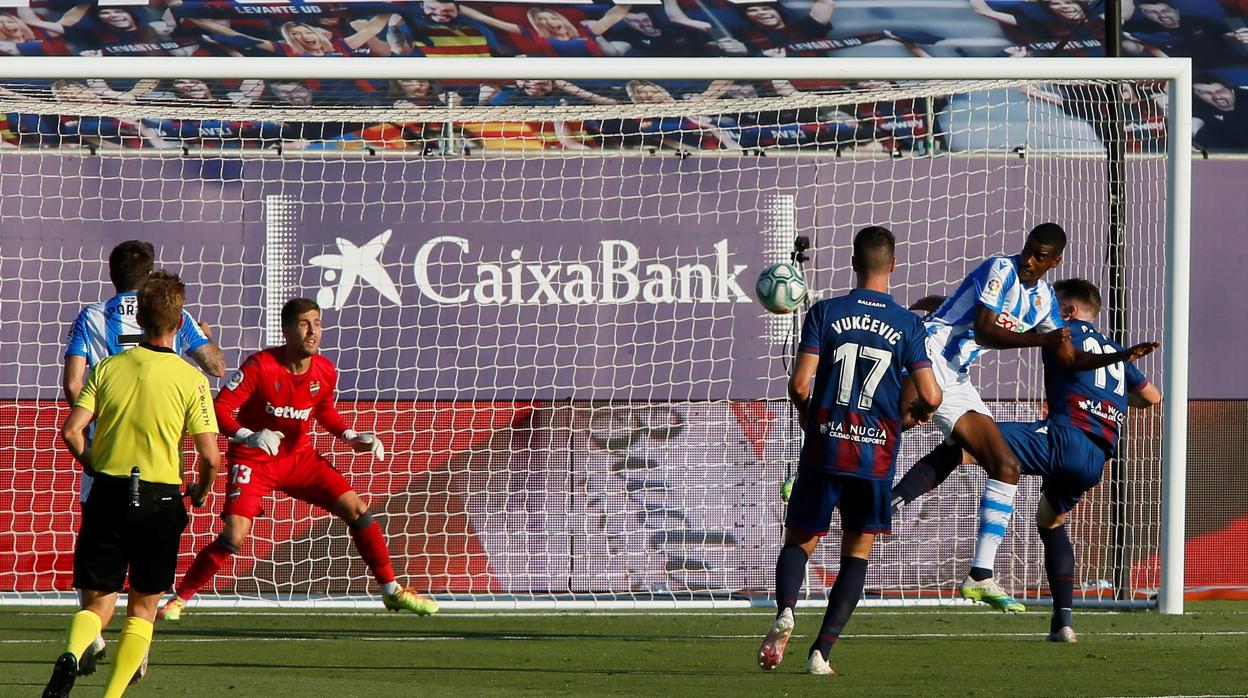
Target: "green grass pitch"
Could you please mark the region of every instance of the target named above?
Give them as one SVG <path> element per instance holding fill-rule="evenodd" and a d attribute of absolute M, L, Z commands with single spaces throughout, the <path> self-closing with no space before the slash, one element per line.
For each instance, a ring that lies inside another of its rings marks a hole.
<path fill-rule="evenodd" d="M 816 609 L 801 609 L 787 660 L 773 674 L 759 670 L 754 654 L 773 614 L 764 610 L 642 612 L 445 612 L 429 619 L 370 611 L 232 611 L 190 608 L 180 623 L 158 622 L 148 678 L 127 693 L 133 696 L 390 697 L 424 695 L 465 696 L 734 696 L 828 695 L 845 696 L 1144 696 L 1248 694 L 1248 604 L 1228 602 L 1189 603 L 1185 616 L 1162 616 L 1155 612 L 1075 612 L 1080 643 L 1060 646 L 1044 642 L 1049 613 L 1041 609 L 1011 617 L 985 609 L 859 609 L 831 658 L 840 675 L 828 678 L 804 675 L 804 657 L 823 613 Z M 71 609 L 0 607 L 0 696 L 37 696 L 63 643 Z M 74 696 L 100 696 L 111 663 L 93 676 L 80 678 Z M 115 619 L 106 637 L 114 648 L 121 619 Z"/>

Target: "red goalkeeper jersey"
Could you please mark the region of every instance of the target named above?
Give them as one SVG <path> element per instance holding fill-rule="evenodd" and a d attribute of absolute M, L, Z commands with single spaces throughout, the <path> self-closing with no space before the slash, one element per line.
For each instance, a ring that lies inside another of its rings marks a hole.
<path fill-rule="evenodd" d="M 292 374 L 283 362 L 284 347 L 273 347 L 251 355 L 217 395 L 214 408 L 223 434 L 231 436 L 241 427 L 256 431 L 267 429 L 284 434 L 278 456 L 270 456 L 263 451 L 240 443 L 230 442 L 228 453 L 231 459 L 240 459 L 249 463 L 270 462 L 303 450 L 311 449 L 311 439 L 307 437 L 311 420 L 315 419 L 329 432 L 341 438 L 348 425 L 335 408 L 336 368 L 330 360 L 320 355 L 312 356 L 309 370 L 299 375 Z"/>

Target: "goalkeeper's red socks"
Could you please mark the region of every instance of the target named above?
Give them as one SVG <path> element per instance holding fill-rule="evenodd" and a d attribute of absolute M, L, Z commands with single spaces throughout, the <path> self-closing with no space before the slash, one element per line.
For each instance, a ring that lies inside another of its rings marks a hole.
<path fill-rule="evenodd" d="M 383 585 L 395 581 L 395 577 L 389 552 L 380 526 L 374 521 L 369 521 L 368 525 L 361 528 L 349 525 L 349 532 L 359 553 L 379 583 Z"/>
<path fill-rule="evenodd" d="M 215 539 L 200 551 L 178 585 L 176 591 L 177 596 L 184 601 L 189 600 L 216 575 L 219 570 L 234 552 L 228 549 L 219 539 Z"/>

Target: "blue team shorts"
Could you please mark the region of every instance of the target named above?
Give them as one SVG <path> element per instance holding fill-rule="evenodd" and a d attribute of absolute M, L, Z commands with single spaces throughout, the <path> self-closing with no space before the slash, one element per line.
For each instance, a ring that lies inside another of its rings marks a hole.
<path fill-rule="evenodd" d="M 834 509 L 840 509 L 842 530 L 860 533 L 891 533 L 891 480 L 877 480 L 826 473 L 816 470 L 799 471 L 792 490 L 785 522 L 786 526 L 814 535 L 827 535 Z"/>
<path fill-rule="evenodd" d="M 1030 423 L 1008 422 L 999 423 L 1000 431 L 1020 464 L 1022 474 L 1043 477 L 1042 493 L 1058 513 L 1070 511 L 1080 500 L 1083 494 L 1097 485 L 1101 479 L 1105 462 L 1110 455 L 1103 444 L 1081 430 L 1044 421 Z"/>

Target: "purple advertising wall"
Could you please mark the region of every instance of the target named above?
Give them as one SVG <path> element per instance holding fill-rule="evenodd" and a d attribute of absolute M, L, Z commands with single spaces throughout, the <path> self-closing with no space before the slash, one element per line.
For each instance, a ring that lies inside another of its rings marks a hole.
<path fill-rule="evenodd" d="M 330 344 L 344 370 L 347 396 L 409 399 L 472 395 L 477 399 L 777 398 L 777 347 L 761 340 L 768 322 L 753 299 L 753 281 L 776 237 L 776 195 L 791 195 L 792 230 L 815 241 L 809 276 L 816 292 L 835 295 L 850 287 L 848 240 L 852 230 L 872 222 L 890 222 L 901 242 L 895 292 L 902 302 L 950 290 L 983 256 L 1017 250 L 1026 226 L 1041 219 L 1065 221 L 1074 241 L 1058 273 L 1103 280 L 1104 226 L 1100 184 L 1093 179 L 1072 194 L 1058 172 L 1048 177 L 1017 159 L 851 159 L 645 158 L 200 161 L 196 160 L 5 155 L 0 183 L 4 299 L 0 329 L 7 359 L 0 367 L 0 392 L 4 397 L 51 398 L 59 394 L 59 346 L 77 308 L 108 294 L 101 259 L 113 243 L 133 237 L 154 241 L 162 259 L 191 281 L 191 303 L 202 319 L 219 328 L 232 361 L 264 344 L 266 199 L 283 196 L 291 213 L 289 252 L 290 293 L 327 299 L 342 282 L 325 280 L 340 271 L 315 263 L 391 232 L 375 255 L 396 295 L 388 298 L 366 277 L 353 280 L 349 302 L 326 312 Z M 1248 372 L 1227 366 L 1218 349 L 1248 340 L 1242 314 L 1220 300 L 1244 295 L 1245 280 L 1232 266 L 1248 252 L 1241 223 L 1225 205 L 1248 174 L 1248 162 L 1204 161 L 1196 163 L 1194 187 L 1191 396 L 1212 399 L 1248 398 Z M 1132 340 L 1159 333 L 1164 260 L 1159 224 L 1165 205 L 1154 185 L 1141 185 L 1129 224 Z M 1005 386 L 1002 398 L 1025 396 L 1010 376 L 1016 357 L 984 365 Z M 1155 161 L 1133 161 L 1132 168 L 1160 167 Z M 664 372 L 681 364 L 683 381 Z M 375 366 L 367 378 L 352 369 Z M 397 360 L 392 348 L 413 350 Z"/>

